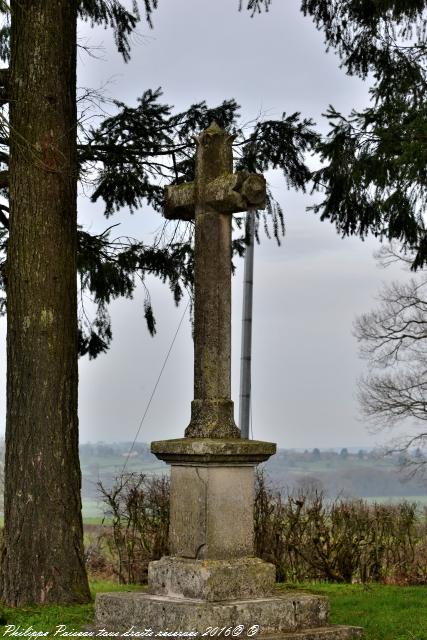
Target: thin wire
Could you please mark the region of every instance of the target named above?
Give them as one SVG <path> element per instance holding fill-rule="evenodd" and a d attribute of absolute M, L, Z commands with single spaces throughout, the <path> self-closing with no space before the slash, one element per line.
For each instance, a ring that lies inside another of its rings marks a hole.
<path fill-rule="evenodd" d="M 122 477 L 125 470 L 130 456 L 136 443 L 144 421 L 150 407 L 152 401 L 156 392 L 157 388 L 167 363 L 175 342 L 182 324 L 185 316 L 190 304 L 190 297 L 179 322 L 173 338 L 167 353 L 160 371 L 153 389 L 147 404 L 131 447 L 129 451 L 122 470 L 121 475 Z"/>
<path fill-rule="evenodd" d="M 253 421 L 252 406 L 252 402 L 250 405 L 250 421 L 251 437 L 252 441 L 254 439 L 253 432 Z"/>

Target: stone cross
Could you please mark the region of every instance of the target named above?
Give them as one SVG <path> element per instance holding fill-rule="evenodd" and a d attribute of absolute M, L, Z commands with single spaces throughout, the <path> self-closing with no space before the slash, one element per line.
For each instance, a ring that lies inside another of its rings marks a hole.
<path fill-rule="evenodd" d="M 195 268 L 194 343 L 195 347 L 194 366 L 194 398 L 191 411 L 191 421 L 185 432 L 185 437 L 232 438 L 241 437 L 234 420 L 233 404 L 231 395 L 231 215 L 252 208 L 265 208 L 266 186 L 263 176 L 246 172 L 233 172 L 232 142 L 234 137 L 222 129 L 214 122 L 197 139 L 195 182 L 166 187 L 165 217 L 169 219 L 195 220 Z"/>
<path fill-rule="evenodd" d="M 133 628 L 187 634 L 190 630 L 199 635 L 228 633 L 250 637 L 260 631 L 260 638 L 282 638 L 308 640 L 360 638 L 361 629 L 346 627 L 332 628 L 328 626 L 328 603 L 325 597 L 291 592 L 275 593 L 275 566 L 254 556 L 254 467 L 275 453 L 276 444 L 242 438 L 234 422 L 230 388 L 231 280 L 231 214 L 252 207 L 263 208 L 265 198 L 265 182 L 262 177 L 247 173 L 232 173 L 232 137 L 213 123 L 198 139 L 195 183 L 166 188 L 166 217 L 195 220 L 195 396 L 192 405 L 192 418 L 183 438 L 152 442 L 151 451 L 160 459 L 171 465 L 170 498 L 169 555 L 148 564 L 148 592 L 96 594 L 96 622 L 98 627 L 116 632 Z"/>

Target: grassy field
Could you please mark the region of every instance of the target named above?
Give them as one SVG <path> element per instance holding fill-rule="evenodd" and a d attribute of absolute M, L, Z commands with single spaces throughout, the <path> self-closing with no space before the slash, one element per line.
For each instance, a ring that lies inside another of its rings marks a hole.
<path fill-rule="evenodd" d="M 369 586 L 357 585 L 317 584 L 312 586 L 299 585 L 305 590 L 315 593 L 326 595 L 330 598 L 331 606 L 331 622 L 335 624 L 346 624 L 361 626 L 365 629 L 365 640 L 427 640 L 427 587 L 406 587 L 375 585 Z M 280 588 L 288 588 L 284 585 Z M 288 586 L 294 588 L 293 584 Z"/>
<path fill-rule="evenodd" d="M 93 602 L 85 605 L 79 605 L 59 606 L 55 605 L 35 606 L 30 606 L 13 609 L 4 607 L 0 609 L 0 635 L 7 638 L 9 636 L 5 634 L 8 625 L 22 626 L 20 631 L 31 627 L 35 631 L 49 632 L 49 637 L 54 637 L 58 625 L 67 625 L 67 631 L 77 631 L 83 627 L 93 622 L 94 612 L 94 607 Z M 126 587 L 109 582 L 91 582 L 91 590 L 93 598 L 96 593 L 108 591 L 125 590 L 134 590 L 142 587 L 131 585 L 126 585 Z"/>
<path fill-rule="evenodd" d="M 85 524 L 101 524 L 103 520 L 105 507 L 101 501 L 87 499 L 83 499 L 82 504 L 82 510 L 83 520 Z M 362 498 L 371 504 L 375 503 L 380 504 L 399 504 L 405 501 L 411 503 L 417 504 L 419 509 L 427 507 L 427 496 L 422 496 L 392 497 L 394 496 L 382 497 L 372 497 Z M 3 526 L 3 516 L 0 516 L 0 526 Z M 108 518 L 104 521 L 107 522 Z"/>
<path fill-rule="evenodd" d="M 360 585 L 345 585 L 318 584 L 298 586 L 304 590 L 329 596 L 331 603 L 331 622 L 338 624 L 349 624 L 365 627 L 365 640 L 427 640 L 427 617 L 426 613 L 427 587 L 400 587 L 375 585 L 367 587 Z M 5 637 L 6 625 L 21 625 L 21 632 L 31 626 L 36 631 L 49 632 L 49 637 L 54 637 L 57 625 L 67 625 L 67 632 L 77 631 L 93 621 L 93 604 L 74 606 L 56 606 L 28 607 L 16 609 L 3 608 L 0 623 L 0 634 Z M 129 586 L 125 587 L 106 582 L 91 582 L 92 593 L 119 590 L 132 590 L 139 587 Z M 278 589 L 287 589 L 288 585 L 280 585 Z M 289 585 L 294 590 L 295 585 Z"/>

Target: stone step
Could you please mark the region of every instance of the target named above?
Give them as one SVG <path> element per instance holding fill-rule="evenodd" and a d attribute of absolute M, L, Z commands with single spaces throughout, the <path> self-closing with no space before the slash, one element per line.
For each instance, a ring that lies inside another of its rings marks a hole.
<path fill-rule="evenodd" d="M 359 627 L 354 627 L 334 625 L 333 626 L 323 627 L 315 629 L 310 629 L 295 631 L 278 635 L 268 635 L 258 636 L 264 640 L 356 640 L 363 637 L 363 629 Z M 88 625 L 81 630 L 87 633 L 91 633 L 94 637 L 98 635 L 100 631 L 99 627 Z M 116 637 L 125 637 L 129 639 L 129 634 L 122 633 Z"/>
<path fill-rule="evenodd" d="M 331 625 L 333 626 L 299 630 L 285 633 L 278 635 L 268 635 L 262 636 L 262 640 L 353 640 L 363 637 L 363 628 L 359 627 L 342 626 L 338 625 Z"/>
<path fill-rule="evenodd" d="M 151 595 L 144 592 L 129 592 L 107 593 L 97 594 L 95 608 L 97 627 L 118 631 L 129 629 L 133 625 L 138 629 L 151 628 L 155 630 L 193 630 L 201 634 L 205 633 L 208 627 L 234 627 L 241 624 L 246 629 L 256 624 L 260 626 L 260 635 L 290 632 L 298 629 L 323 627 L 328 624 L 329 600 L 323 596 L 291 591 L 275 595 L 271 597 L 239 599 L 216 602 L 210 602 L 193 598 L 180 598 L 171 596 Z"/>

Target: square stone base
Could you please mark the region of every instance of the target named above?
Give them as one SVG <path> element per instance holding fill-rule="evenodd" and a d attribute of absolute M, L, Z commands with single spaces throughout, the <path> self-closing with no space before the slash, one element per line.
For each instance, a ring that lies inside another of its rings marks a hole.
<path fill-rule="evenodd" d="M 275 566 L 260 559 L 252 557 L 238 558 L 231 560 L 196 560 L 177 557 L 163 557 L 162 560 L 150 562 L 148 569 L 148 576 L 149 592 L 154 595 L 171 596 L 205 600 L 209 602 L 239 599 L 260 598 L 271 596 L 275 593 Z"/>
<path fill-rule="evenodd" d="M 195 559 L 231 559 L 253 555 L 253 514 L 254 492 L 254 466 L 238 465 L 195 465 L 187 464 L 177 465 L 173 464 L 171 469 L 170 488 L 170 511 L 169 544 L 171 555 Z"/>
<path fill-rule="evenodd" d="M 230 628 L 241 632 L 231 633 L 230 637 L 276 636 L 291 639 L 316 640 L 324 638 L 348 639 L 361 637 L 362 629 L 352 627 L 328 627 L 329 603 L 327 597 L 295 592 L 289 592 L 267 598 L 258 598 L 217 602 L 209 602 L 197 599 L 171 597 L 147 594 L 142 592 L 98 593 L 96 599 L 96 627 L 116 632 L 135 631 L 153 630 L 155 634 L 161 631 L 178 632 L 196 632 L 199 637 L 206 632 L 207 638 L 211 629 Z"/>
<path fill-rule="evenodd" d="M 151 442 L 151 450 L 159 458 L 171 464 L 169 547 L 171 555 L 198 560 L 231 560 L 253 555 L 254 524 L 253 519 L 254 489 L 254 466 L 274 454 L 276 448 L 275 444 L 236 438 L 188 438 Z"/>

